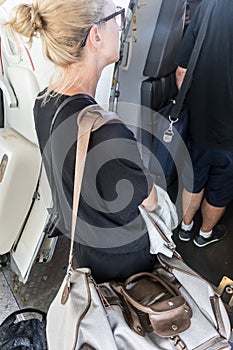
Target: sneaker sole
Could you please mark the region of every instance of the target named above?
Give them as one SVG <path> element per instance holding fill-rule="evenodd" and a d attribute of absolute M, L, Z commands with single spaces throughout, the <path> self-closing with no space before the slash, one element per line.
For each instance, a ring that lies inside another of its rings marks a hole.
<path fill-rule="evenodd" d="M 195 241 L 195 240 L 194 238 L 193 243 L 198 247 L 203 247 L 208 245 L 219 241 L 225 237 L 221 237 L 223 238 L 213 240 L 209 242 L 207 242 L 203 244 L 199 244 L 199 243 Z"/>
<path fill-rule="evenodd" d="M 186 242 L 190 241 L 191 237 L 187 238 L 184 238 L 179 235 L 180 236 L 178 236 L 181 241 L 185 241 Z"/>

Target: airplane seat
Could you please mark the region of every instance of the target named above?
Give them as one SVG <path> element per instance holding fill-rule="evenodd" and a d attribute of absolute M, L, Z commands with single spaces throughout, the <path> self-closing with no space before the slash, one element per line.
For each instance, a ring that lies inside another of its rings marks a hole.
<path fill-rule="evenodd" d="M 22 281 L 27 278 L 31 264 L 42 242 L 43 229 L 47 216 L 47 210 L 51 202 L 50 192 L 46 176 L 42 173 L 39 189 L 38 180 L 40 176 L 41 156 L 34 124 L 33 109 L 35 99 L 40 89 L 39 83 L 35 73 L 35 67 L 29 51 L 18 36 L 13 42 L 2 25 L 0 29 L 1 47 L 0 87 L 3 93 L 4 113 L 4 127 L 0 129 L 0 207 L 0 255 L 10 252 L 14 268 Z M 7 15 L 1 6 L 0 11 L 1 24 Z M 43 195 L 41 188 L 44 188 Z"/>
<path fill-rule="evenodd" d="M 39 85 L 37 80 L 34 74 L 30 69 L 26 67 L 9 65 L 6 69 L 6 73 L 9 81 L 14 91 L 15 95 L 17 99 L 17 108 L 9 108 L 7 111 L 7 124 L 21 135 L 34 144 L 38 146 L 38 142 L 34 124 L 33 111 L 34 102 L 37 95 L 39 91 Z"/>
<path fill-rule="evenodd" d="M 177 68 L 175 62 L 176 52 L 183 35 L 185 29 L 189 23 L 194 12 L 202 0 L 173 0 L 172 2 L 168 0 L 164 0 L 162 3 L 151 42 L 144 68 L 143 75 L 148 78 L 142 82 L 141 89 L 141 99 L 142 105 L 151 108 L 152 110 L 159 111 L 166 103 L 170 99 L 175 97 L 177 93 L 177 90 L 174 73 Z"/>
<path fill-rule="evenodd" d="M 186 30 L 195 11 L 201 2 L 203 0 L 188 0 L 187 5 L 186 18 L 185 22 L 185 26 L 184 30 Z"/>
<path fill-rule="evenodd" d="M 144 68 L 143 75 L 148 78 L 142 82 L 141 89 L 141 99 L 142 105 L 157 111 L 172 97 L 177 93 L 174 77 L 174 72 L 176 68 L 175 61 L 176 49 L 182 37 L 184 28 L 186 8 L 186 0 L 173 0 L 172 2 L 168 0 L 164 0 L 161 7 L 154 31 Z M 150 99 L 148 99 L 148 91 L 150 94 Z"/>
<path fill-rule="evenodd" d="M 143 158 L 147 160 L 146 166 L 150 167 L 151 149 L 153 138 L 153 131 L 155 127 L 154 122 L 153 111 L 159 111 L 166 103 L 170 99 L 175 97 L 177 93 L 177 90 L 174 73 L 176 68 L 175 62 L 176 48 L 182 38 L 185 20 L 186 8 L 186 0 L 163 0 L 160 9 L 154 30 L 144 67 L 143 76 L 148 77 L 141 82 L 141 103 L 143 110 L 142 129 L 151 130 L 147 133 L 141 132 L 141 141 L 144 146 L 143 153 Z"/>
<path fill-rule="evenodd" d="M 168 0 L 163 0 L 159 13 L 147 57 L 142 75 L 149 78 L 146 79 L 152 82 L 155 80 L 168 77 L 168 91 L 169 89 L 172 98 L 177 92 L 171 77 L 176 69 L 176 65 L 175 61 L 177 49 L 183 36 L 185 26 L 189 23 L 192 16 L 195 10 L 201 1 L 202 0 L 173 0 L 172 2 Z M 159 101 L 152 101 L 152 109 L 159 110 L 168 100 L 166 94 L 164 95 L 159 94 Z M 163 81 L 161 88 L 164 93 L 165 84 Z M 143 83 L 142 85 L 142 93 L 143 91 Z M 156 95 L 154 95 L 154 99 L 156 99 Z"/>
<path fill-rule="evenodd" d="M 194 12 L 201 0 L 172 0 L 164 0 L 161 6 L 148 53 L 143 72 L 144 77 L 148 77 L 141 82 L 141 105 L 147 107 L 143 116 L 143 128 L 147 128 L 151 124 L 151 133 L 141 133 L 141 141 L 146 147 L 146 155 L 143 156 L 148 158 L 148 165 L 152 172 L 158 166 L 152 164 L 155 160 L 151 158 L 151 150 L 153 139 L 153 131 L 156 127 L 156 118 L 153 117 L 153 111 L 159 111 L 165 106 L 168 101 L 176 96 L 178 91 L 177 89 L 175 75 L 176 65 L 175 60 L 177 49 L 186 28 Z"/>
<path fill-rule="evenodd" d="M 19 36 L 15 36 L 15 38 L 10 37 L 6 29 L 2 25 L 0 36 L 1 34 L 1 86 L 5 99 L 5 125 L 12 128 L 31 142 L 38 145 L 38 142 L 35 130 L 33 116 L 33 107 L 35 99 L 40 89 L 39 84 L 34 72 L 35 68 L 30 52 L 25 46 L 22 40 Z M 1 12 L 0 15 L 5 18 L 7 14 Z M 4 19 L 0 17 L 2 22 L 4 23 Z"/>

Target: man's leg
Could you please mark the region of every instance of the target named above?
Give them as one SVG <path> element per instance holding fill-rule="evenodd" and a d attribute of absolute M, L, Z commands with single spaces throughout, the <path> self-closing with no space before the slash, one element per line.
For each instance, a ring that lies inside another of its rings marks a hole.
<path fill-rule="evenodd" d="M 216 207 L 209 204 L 206 199 L 204 199 L 202 205 L 201 209 L 202 213 L 202 225 L 200 229 L 199 233 L 193 240 L 194 244 L 198 246 L 199 247 L 203 247 L 212 243 L 216 242 L 220 240 L 225 236 L 226 230 L 225 225 L 220 224 L 216 225 L 224 213 L 226 207 Z"/>
<path fill-rule="evenodd" d="M 198 210 L 200 208 L 204 192 L 204 190 L 198 193 L 191 193 L 184 189 L 183 192 L 182 196 L 183 216 L 183 223 L 186 225 L 190 225 L 192 222 L 194 216 Z"/>
<path fill-rule="evenodd" d="M 183 241 L 189 241 L 191 237 L 190 236 L 190 232 L 193 226 L 193 217 L 200 207 L 203 198 L 204 190 L 198 193 L 191 193 L 184 189 L 183 192 L 182 197 L 183 217 L 183 218 L 179 232 L 179 238 Z"/>
<path fill-rule="evenodd" d="M 201 231 L 204 232 L 208 232 L 212 230 L 213 228 L 218 222 L 223 215 L 225 211 L 226 207 L 215 207 L 211 205 L 204 199 L 203 201 L 201 211 L 202 209 L 202 222 Z"/>

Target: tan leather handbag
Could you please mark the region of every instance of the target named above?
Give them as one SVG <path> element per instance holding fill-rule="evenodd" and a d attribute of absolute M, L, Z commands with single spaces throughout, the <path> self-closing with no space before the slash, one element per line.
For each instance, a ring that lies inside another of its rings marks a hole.
<path fill-rule="evenodd" d="M 127 279 L 124 283 L 112 282 L 110 285 L 113 289 L 124 301 L 125 308 L 131 315 L 134 309 L 137 316 L 136 324 L 133 316 L 129 325 L 134 331 L 140 335 L 145 336 L 145 333 L 155 332 L 162 337 L 172 337 L 186 330 L 190 327 L 192 311 L 177 287 L 174 283 L 163 277 L 155 274 L 145 272 L 141 273 L 135 274 Z M 126 316 L 126 321 L 129 319 Z"/>

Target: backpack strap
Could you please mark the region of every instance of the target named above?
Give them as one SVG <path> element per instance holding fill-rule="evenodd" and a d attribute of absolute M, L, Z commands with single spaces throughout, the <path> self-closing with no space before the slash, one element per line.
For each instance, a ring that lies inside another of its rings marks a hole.
<path fill-rule="evenodd" d="M 8 316 L 6 318 L 2 323 L 1 326 L 8 324 L 11 324 L 15 322 L 18 315 L 20 315 L 28 313 L 35 313 L 39 315 L 42 317 L 42 321 L 46 321 L 46 312 L 43 311 L 39 309 L 35 308 L 22 308 L 24 309 L 17 310 L 13 312 Z"/>

